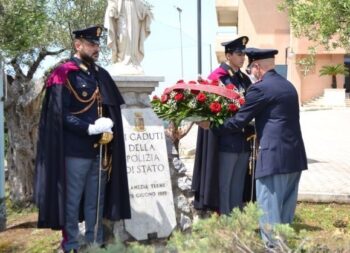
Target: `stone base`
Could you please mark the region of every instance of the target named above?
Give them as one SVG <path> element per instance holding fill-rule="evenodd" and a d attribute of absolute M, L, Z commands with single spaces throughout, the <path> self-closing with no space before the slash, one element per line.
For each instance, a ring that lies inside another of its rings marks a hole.
<path fill-rule="evenodd" d="M 137 75 L 133 76 L 123 75 L 112 75 L 112 77 L 119 89 L 126 103 L 126 106 L 129 107 L 141 108 L 150 107 L 150 96 L 151 94 L 159 84 L 159 82 L 164 81 L 164 77 L 158 76 L 149 76 L 141 75 L 137 76 Z"/>
<path fill-rule="evenodd" d="M 325 89 L 324 92 L 324 104 L 327 106 L 338 106 L 342 107 L 346 106 L 345 97 L 345 89 Z"/>

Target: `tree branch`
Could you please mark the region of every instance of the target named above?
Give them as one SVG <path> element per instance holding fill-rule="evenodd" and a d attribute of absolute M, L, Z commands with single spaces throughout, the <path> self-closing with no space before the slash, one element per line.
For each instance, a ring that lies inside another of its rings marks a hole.
<path fill-rule="evenodd" d="M 10 63 L 14 69 L 15 73 L 15 77 L 21 79 L 26 79 L 26 77 L 23 72 L 18 63 L 17 62 L 18 58 L 17 56 L 13 58 L 10 62 Z"/>
<path fill-rule="evenodd" d="M 37 58 L 29 69 L 26 77 L 29 81 L 30 80 L 32 79 L 34 74 L 42 61 L 43 61 L 46 56 L 55 55 L 57 55 L 65 51 L 67 49 L 61 49 L 57 51 L 47 51 L 44 47 L 40 52 Z"/>

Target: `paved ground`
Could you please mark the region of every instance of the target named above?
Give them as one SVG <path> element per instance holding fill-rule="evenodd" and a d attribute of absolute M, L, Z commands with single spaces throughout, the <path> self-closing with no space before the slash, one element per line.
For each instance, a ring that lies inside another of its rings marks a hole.
<path fill-rule="evenodd" d="M 303 200 L 317 202 L 337 202 L 350 203 L 350 108 L 343 109 L 308 111 L 301 111 L 301 126 L 308 159 L 309 170 L 302 173 L 300 184 L 299 191 L 299 200 Z M 190 133 L 181 141 L 180 148 L 183 157 L 185 158 L 187 154 L 191 155 L 195 149 L 197 130 L 194 126 Z M 190 171 L 193 167 L 193 158 L 184 159 L 185 164 Z"/>
<path fill-rule="evenodd" d="M 318 201 L 333 201 L 350 203 L 350 113 L 350 109 L 339 109 L 335 110 L 306 111 L 301 113 L 301 126 L 308 159 L 309 170 L 302 173 L 299 192 L 299 199 L 303 200 Z"/>

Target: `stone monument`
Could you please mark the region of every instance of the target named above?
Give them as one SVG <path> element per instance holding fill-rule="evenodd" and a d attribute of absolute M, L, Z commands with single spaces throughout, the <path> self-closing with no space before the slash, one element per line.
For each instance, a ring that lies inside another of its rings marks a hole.
<path fill-rule="evenodd" d="M 176 225 L 176 221 L 173 196 L 168 160 L 163 123 L 155 114 L 151 108 L 138 108 L 132 109 L 124 108 L 122 113 L 126 152 L 127 169 L 128 175 L 131 210 L 131 220 L 125 220 L 125 225 L 126 231 L 138 240 L 165 238 L 169 236 Z"/>

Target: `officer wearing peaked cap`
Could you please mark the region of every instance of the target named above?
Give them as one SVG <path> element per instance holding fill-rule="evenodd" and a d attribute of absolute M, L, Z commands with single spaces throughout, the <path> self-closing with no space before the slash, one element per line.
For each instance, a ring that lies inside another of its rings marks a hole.
<path fill-rule="evenodd" d="M 249 39 L 247 36 L 243 36 L 234 40 L 221 43 L 221 45 L 225 47 L 225 53 L 232 52 L 244 52 L 244 51 L 246 47 L 247 42 L 248 44 Z"/>
<path fill-rule="evenodd" d="M 259 206 L 264 212 L 260 219 L 261 234 L 263 239 L 269 247 L 275 247 L 275 242 L 271 235 L 271 229 L 276 224 L 292 223 L 295 212 L 299 182 L 302 170 L 307 170 L 307 160 L 299 120 L 299 103 L 297 91 L 293 85 L 274 70 L 275 65 L 274 58 L 278 51 L 274 49 L 267 49 L 247 48 L 246 51 L 250 63 L 249 67 L 251 72 L 259 81 L 250 87 L 246 96 L 246 102 L 232 118 L 227 119 L 221 127 L 213 130 L 225 136 L 234 132 L 238 132 L 254 118 L 259 146 L 255 177 L 256 179 L 256 187 L 257 201 Z M 202 127 L 207 127 L 203 123 Z"/>
<path fill-rule="evenodd" d="M 195 207 L 198 209 L 213 209 L 217 211 L 221 214 L 229 214 L 233 208 L 237 207 L 242 208 L 244 199 L 251 200 L 251 188 L 252 176 L 248 172 L 248 161 L 250 153 L 250 146 L 246 135 L 255 130 L 251 127 L 247 127 L 244 132 L 242 131 L 228 135 L 223 137 L 217 136 L 210 130 L 199 129 L 198 134 L 192 188 L 195 192 Z M 250 78 L 239 69 L 244 65 L 245 55 L 244 51 L 249 40 L 247 36 L 243 36 L 234 40 L 222 43 L 225 48 L 225 53 L 226 61 L 220 64 L 221 65 L 209 75 L 208 79 L 213 80 L 219 80 L 224 85 L 233 84 L 236 90 L 243 95 L 251 84 Z"/>
<path fill-rule="evenodd" d="M 91 26 L 93 27 L 83 28 L 85 29 L 76 30 L 72 32 L 76 39 L 84 39 L 90 42 L 95 44 L 99 44 L 100 42 L 100 38 L 102 34 L 104 28 L 101 26 Z"/>
<path fill-rule="evenodd" d="M 251 48 L 247 48 L 246 47 L 245 52 L 248 57 L 249 62 L 248 63 L 248 68 L 254 60 L 255 61 L 262 59 L 274 58 L 277 53 L 278 55 L 278 50 L 274 49 L 265 49 Z"/>
<path fill-rule="evenodd" d="M 75 252 L 79 249 L 78 236 L 78 223 L 81 218 L 85 220 L 85 239 L 87 244 L 96 243 L 103 244 L 102 217 L 114 220 L 130 218 L 130 209 L 122 122 L 120 106 L 124 101 L 117 87 L 108 72 L 96 64 L 99 54 L 99 41 L 103 28 L 99 26 L 94 26 L 84 29 L 73 31 L 75 53 L 73 57 L 53 70 L 46 81 L 46 90 L 43 102 L 39 127 L 39 138 L 37 150 L 36 169 L 35 201 L 39 209 L 38 228 L 61 229 L 63 236 L 62 247 L 65 252 Z M 78 217 L 81 209 L 84 217 Z"/>

